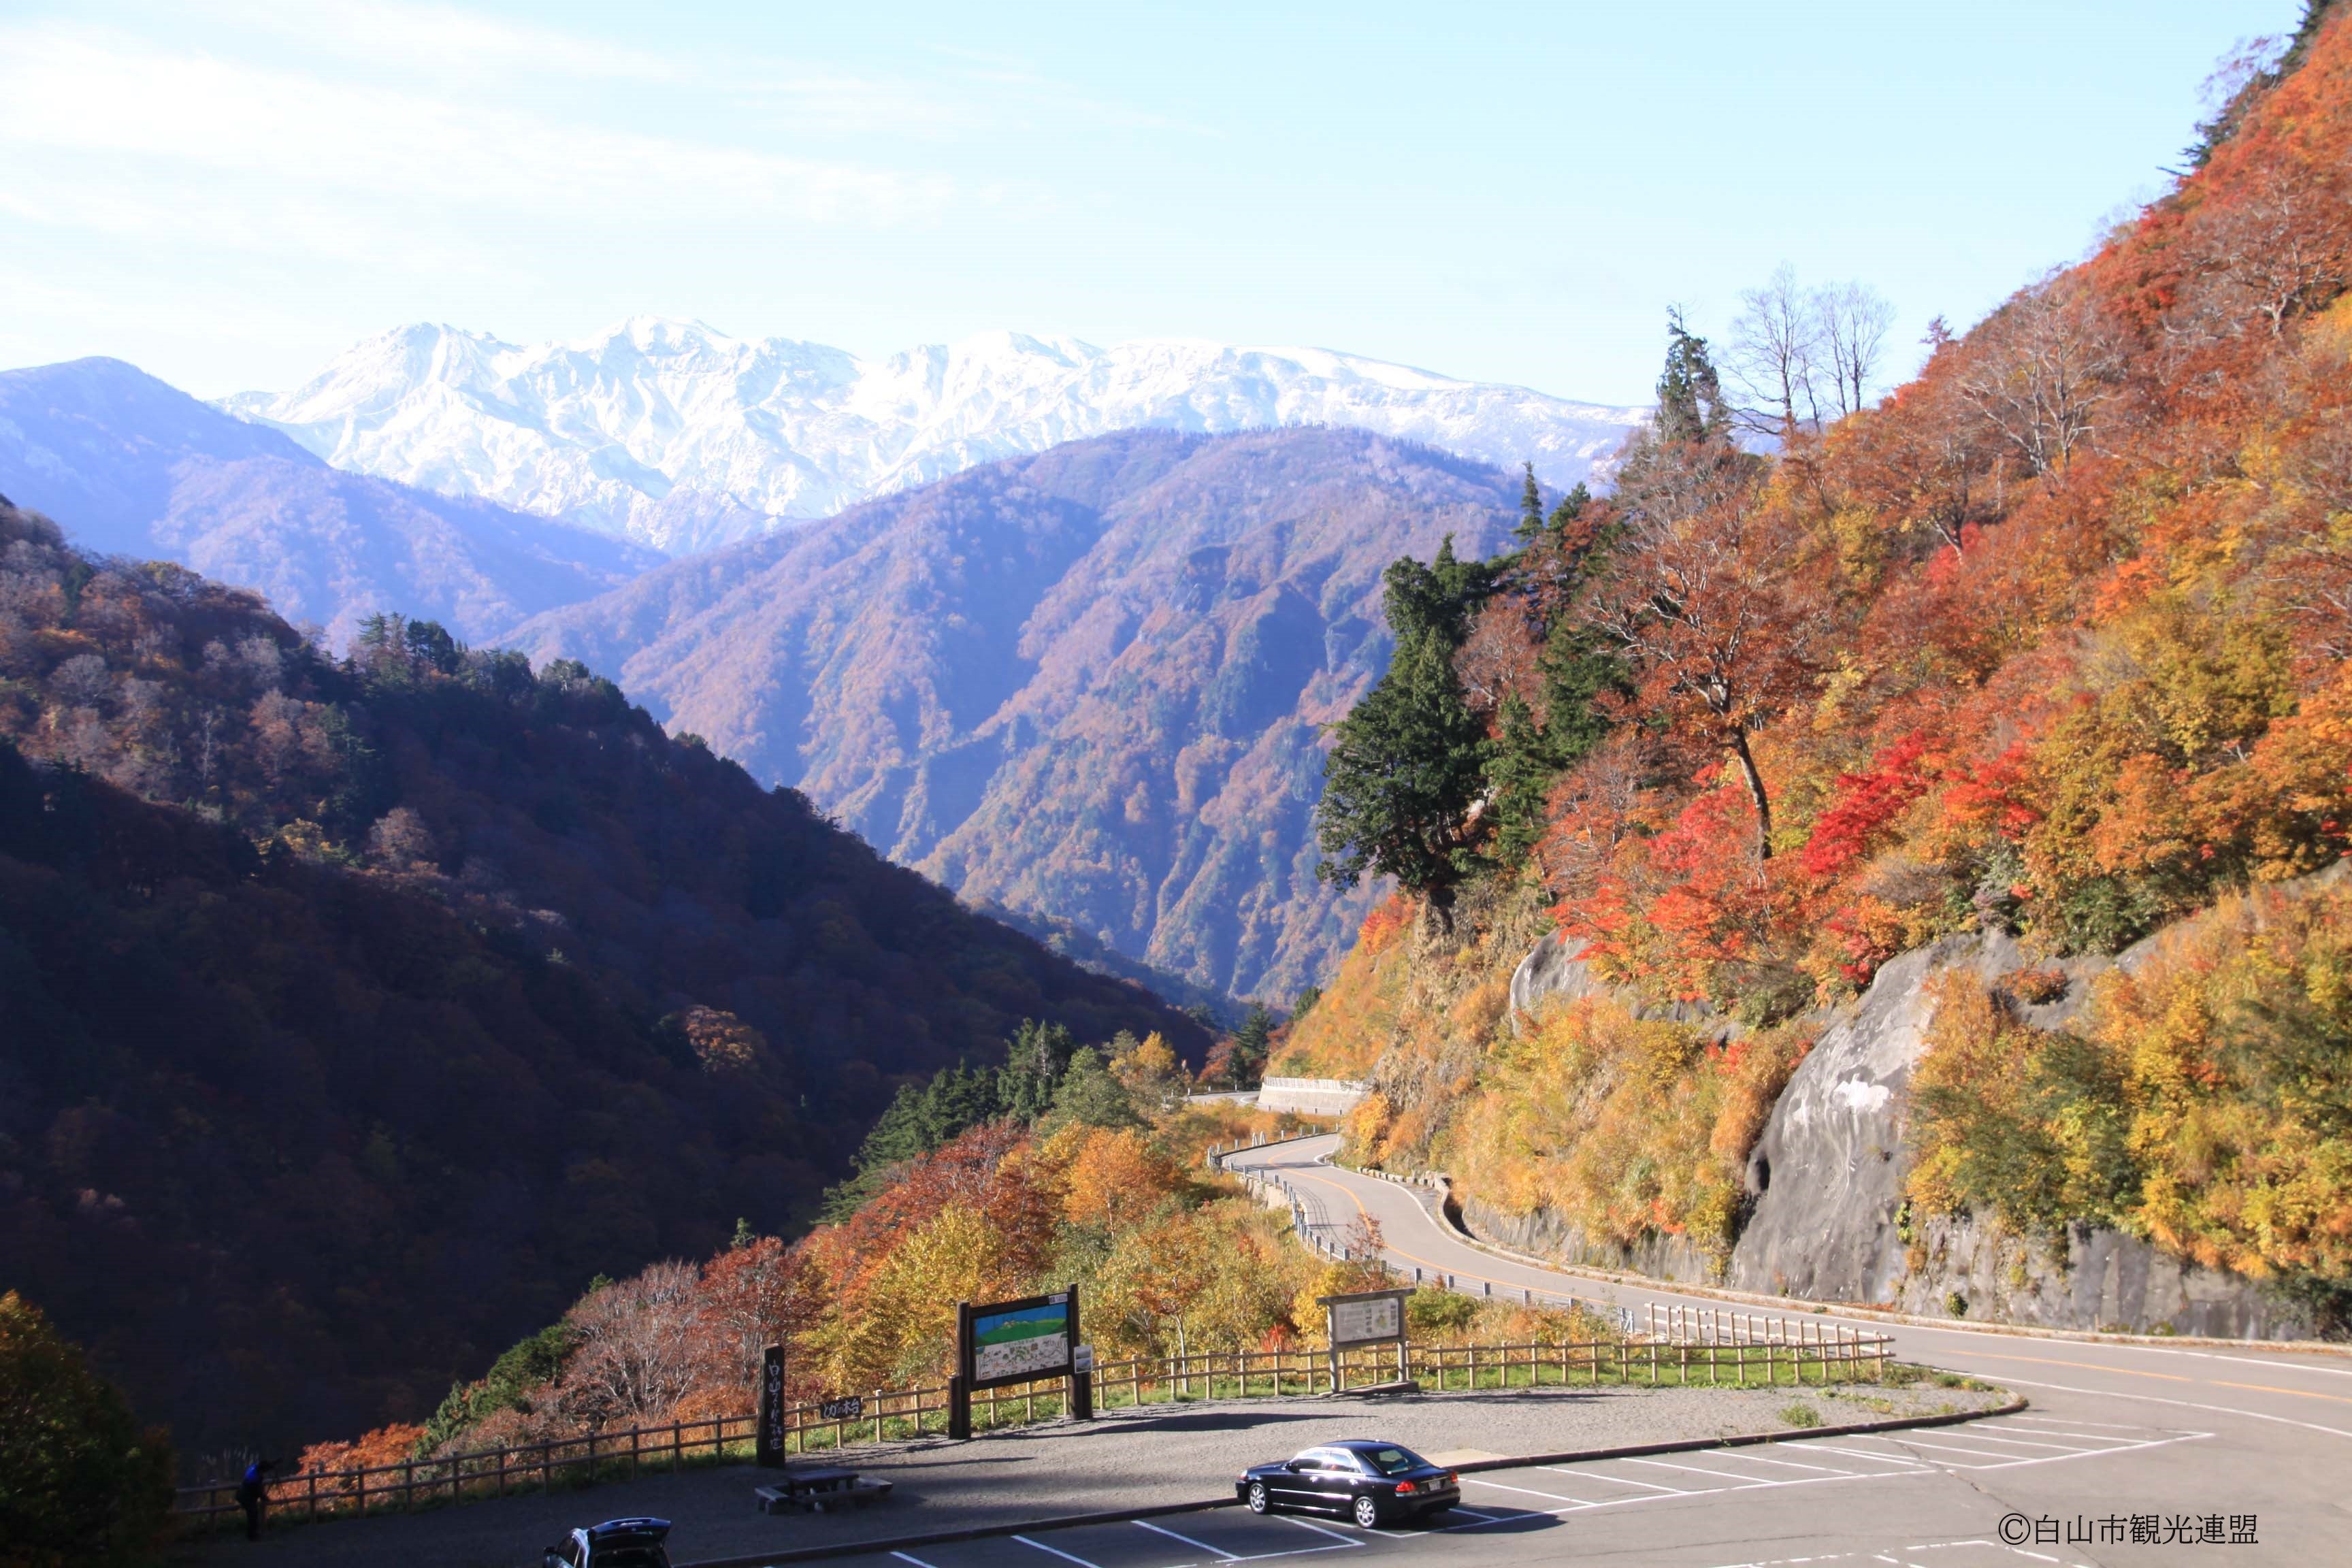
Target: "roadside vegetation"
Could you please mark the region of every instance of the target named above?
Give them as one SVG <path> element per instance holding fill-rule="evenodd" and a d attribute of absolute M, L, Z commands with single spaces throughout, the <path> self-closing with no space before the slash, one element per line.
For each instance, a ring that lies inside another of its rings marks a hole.
<path fill-rule="evenodd" d="M 1738 1234 L 1740 1169 L 1778 1091 L 1832 1009 L 1855 997 L 1896 953 L 1992 929 L 2021 941 L 2029 967 L 1993 993 L 1952 1000 L 1923 1074 L 1915 1206 L 1981 1211 L 2028 1230 L 2104 1223 L 2311 1297 L 2334 1320 L 2352 1300 L 2352 1127 L 2341 1115 L 2352 1057 L 2341 992 L 2347 910 L 2340 893 L 2308 899 L 2292 917 L 2263 890 L 2313 877 L 2352 854 L 2352 12 L 2320 3 L 2272 63 L 2247 75 L 2171 192 L 2116 228 L 2088 260 L 2029 285 L 1963 335 L 1936 327 L 1916 379 L 1871 402 L 1887 314 L 1861 289 L 1805 289 L 1784 272 L 1755 290 L 1720 348 L 1673 318 L 1655 418 L 1625 448 L 1611 494 L 1546 496 L 1529 477 L 1517 549 L 1486 560 L 1399 561 L 1386 581 L 1397 661 L 1337 730 L 1319 824 L 1330 877 L 1392 876 L 1399 889 L 1270 1069 L 1369 1078 L 1376 1089 L 1347 1125 L 1353 1155 L 1394 1168 L 1440 1167 L 1507 1212 L 1548 1209 L 1598 1240 L 1671 1234 L 1720 1256 Z M 2059 1036 L 2022 1024 L 2069 955 L 2109 954 L 2222 905 Z M 1509 969 L 1549 931 L 1581 959 L 1584 990 L 1535 1020 L 1507 1017 Z"/>

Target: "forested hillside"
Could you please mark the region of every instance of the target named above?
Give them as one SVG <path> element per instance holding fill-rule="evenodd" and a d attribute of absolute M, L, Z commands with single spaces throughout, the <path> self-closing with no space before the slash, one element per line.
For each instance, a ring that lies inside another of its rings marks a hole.
<path fill-rule="evenodd" d="M 559 1312 L 593 1277 L 715 1248 L 743 1221 L 777 1232 L 808 1218 L 896 1088 L 963 1058 L 995 1059 L 1025 1017 L 1052 1021 L 1083 1042 L 1156 1030 L 1195 1059 L 1207 1044 L 1197 1026 L 1134 986 L 1084 973 L 904 870 L 699 745 L 672 742 L 615 688 L 577 667 L 465 649 L 432 623 L 373 620 L 349 660 L 327 658 L 256 600 L 171 566 L 81 556 L 44 519 L 0 508 L 0 1259 L 9 1285 L 46 1310 L 189 1451 L 343 1432 L 430 1411 L 448 1384 Z"/>
<path fill-rule="evenodd" d="M 659 563 L 656 552 L 539 515 L 337 470 L 280 434 L 226 415 L 117 359 L 94 358 L 0 373 L 0 489 L 24 507 L 70 521 L 79 544 L 96 552 L 171 560 L 227 584 L 259 592 L 289 621 L 322 626 L 337 647 L 347 646 L 362 617 L 389 609 L 436 620 L 469 640 L 496 637 L 529 616 L 611 590 Z"/>
<path fill-rule="evenodd" d="M 1003 460 L 797 531 L 670 565 L 601 599 L 539 618 L 517 640 L 536 658 L 572 657 L 622 679 L 675 729 L 700 733 L 761 778 L 796 785 L 879 848 L 975 899 L 1069 925 L 1117 952 L 1218 991 L 1282 1002 L 1328 973 L 1369 902 L 1317 882 L 1309 817 L 1320 786 L 1322 731 L 1385 666 L 1390 640 L 1378 613 L 1380 570 L 1399 552 L 1432 553 L 1450 533 L 1465 552 L 1494 550 L 1507 538 L 1517 487 L 1488 468 L 1362 432 L 1306 427 L 1206 437 L 1142 430 L 1069 443 L 1039 456 Z"/>
<path fill-rule="evenodd" d="M 2352 853 L 2352 14 L 2317 5 L 2274 67 L 2252 78 L 2192 153 L 2193 169 L 2082 263 L 2026 287 L 1963 336 L 1937 331 L 1924 371 L 1878 406 L 1824 423 L 1808 415 L 1829 367 L 1813 304 L 1781 282 L 1758 292 L 1726 355 L 1674 321 L 1658 416 L 1628 447 L 1613 494 L 1533 508 L 1517 551 L 1479 563 L 1400 563 L 1389 579 L 1397 660 L 1339 731 L 1321 824 L 1334 869 L 1395 872 L 1407 896 L 1370 921 L 1339 982 L 1295 1027 L 1279 1070 L 1370 1074 L 1380 1086 L 1349 1129 L 1359 1157 L 1442 1167 L 1501 1214 L 1549 1214 L 1615 1247 L 1682 1244 L 1721 1263 L 1760 1191 L 1748 1156 L 1791 1068 L 1893 957 L 1953 936 L 2015 938 L 2023 960 L 2006 975 L 1949 980 L 1915 1082 L 1905 1230 L 1969 1213 L 2059 1242 L 2069 1221 L 2122 1231 L 2180 1258 L 2275 1283 L 2341 1323 L 2352 1300 L 2352 935 L 2341 895 L 2306 879 Z M 2247 889 L 2277 884 L 2299 896 L 2237 906 L 2094 984 L 2091 963 Z M 1508 978 L 1548 931 L 1550 1001 L 1513 1018 Z M 1737 431 L 1760 425 L 1778 435 L 1774 457 L 1743 450 Z M 1738 363 L 1765 395 L 1742 401 L 1717 360 Z M 2072 1023 L 2032 1012 L 2074 994 Z"/>

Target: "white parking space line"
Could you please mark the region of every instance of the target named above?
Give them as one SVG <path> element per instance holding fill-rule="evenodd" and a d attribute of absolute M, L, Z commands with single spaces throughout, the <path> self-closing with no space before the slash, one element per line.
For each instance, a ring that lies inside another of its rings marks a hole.
<path fill-rule="evenodd" d="M 1588 1507 L 1592 1505 L 1591 1500 L 1561 1494 L 1525 1488 L 1487 1480 L 1481 1477 L 1466 1477 L 1465 1480 L 1475 1484 L 1544 1498 L 1555 1501 L 1564 1502 Z"/>
<path fill-rule="evenodd" d="M 2207 1433 L 2189 1433 L 2167 1436 L 2136 1444 L 2125 1448 L 2102 1448 L 2066 1454 L 2015 1458 L 1997 1464 L 1951 1467 L 1974 1470 L 2000 1469 L 2046 1464 L 2127 1453 L 2180 1443 L 2208 1439 L 2214 1435 Z"/>
<path fill-rule="evenodd" d="M 1769 1484 L 1788 1484 L 1784 1482 L 1769 1482 L 1767 1479 L 1745 1473 L 1718 1470 L 1676 1463 L 1642 1458 L 1631 1458 L 1624 1462 L 1642 1464 L 1709 1477 L 1717 1479 L 1745 1483 L 1762 1482 Z"/>
<path fill-rule="evenodd" d="M 1360 1547 L 1362 1542 L 1337 1531 L 1287 1515 L 1279 1515 L 1284 1521 L 1330 1538 L 1347 1546 Z"/>
<path fill-rule="evenodd" d="M 1811 1443 L 1805 1446 L 1807 1450 L 1834 1453 L 1847 1457 L 1895 1464 L 1903 1468 L 1893 1472 L 1868 1472 L 1873 1473 L 1902 1473 L 1906 1470 L 1914 1471 L 1927 1468 L 1916 1456 L 1905 1453 L 1843 1447 L 1824 1443 Z"/>
<path fill-rule="evenodd" d="M 1769 1464 L 1834 1475 L 1857 1476 L 1875 1472 L 1863 1472 L 1780 1458 L 1760 1452 L 1746 1451 L 1739 1456 L 1744 1461 Z"/>
<path fill-rule="evenodd" d="M 1971 1429 L 1980 1432 L 2013 1432 L 2029 1433 L 2035 1436 L 2065 1437 L 2083 1442 L 2114 1445 L 2129 1445 L 2134 1438 L 2115 1434 L 2078 1432 L 2050 1426 L 2028 1427 L 1984 1423 Z"/>
<path fill-rule="evenodd" d="M 2068 1454 L 2079 1454 L 2125 1451 L 2125 1447 L 2111 1446 L 2124 1443 L 2122 1439 L 2097 1439 L 2099 1443 L 2109 1446 L 2084 1447 L 2081 1439 L 2072 1442 L 2049 1442 L 2027 1437 L 2012 1436 L 1993 1429 L 1977 1428 L 1971 1430 L 1970 1436 L 1979 1441 L 2002 1443 L 2020 1447 L 2053 1449 Z"/>
<path fill-rule="evenodd" d="M 1559 1473 L 1590 1477 L 1599 1479 L 1640 1488 L 1649 1491 L 1675 1495 L 1693 1495 L 1685 1489 L 1673 1488 L 1595 1470 L 1577 1471 L 1556 1467 L 1541 1467 L 1548 1469 L 1555 1469 Z"/>
<path fill-rule="evenodd" d="M 894 1551 L 889 1554 L 909 1564 L 916 1568 L 934 1568 L 932 1565 L 902 1551 Z"/>
<path fill-rule="evenodd" d="M 1185 1545 L 1213 1553 L 1221 1560 L 1229 1563 L 1242 1560 L 1236 1554 L 1146 1521 L 1138 1520 L 1130 1521 L 1139 1528 L 1181 1542 Z"/>
<path fill-rule="evenodd" d="M 1010 1538 L 1023 1544 L 1076 1564 L 1080 1568 L 1099 1568 L 1099 1566 L 1085 1559 L 1042 1542 L 1025 1535 L 1016 1534 Z"/>
<path fill-rule="evenodd" d="M 2017 1457 L 2012 1453 L 1989 1449 L 1972 1448 L 1965 1446 L 1909 1437 L 1902 1439 L 1905 1447 L 1963 1454 L 1979 1458 L 1997 1459 L 2010 1459 Z"/>

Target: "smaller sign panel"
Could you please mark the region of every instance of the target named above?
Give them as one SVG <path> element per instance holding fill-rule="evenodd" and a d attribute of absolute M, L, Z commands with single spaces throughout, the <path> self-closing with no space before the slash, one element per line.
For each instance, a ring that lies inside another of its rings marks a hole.
<path fill-rule="evenodd" d="M 1072 1353 L 1072 1371 L 1077 1373 L 1090 1372 L 1094 1365 L 1094 1348 L 1089 1344 L 1082 1344 L 1075 1348 Z"/>
<path fill-rule="evenodd" d="M 1066 1293 L 1034 1303 L 976 1312 L 971 1322 L 975 1385 L 982 1386 L 1003 1381 L 1048 1376 L 1071 1370 L 1069 1303 Z"/>
<path fill-rule="evenodd" d="M 823 1402 L 818 1406 L 822 1417 L 828 1420 L 847 1420 L 859 1418 L 863 1412 L 862 1396 L 851 1395 Z"/>

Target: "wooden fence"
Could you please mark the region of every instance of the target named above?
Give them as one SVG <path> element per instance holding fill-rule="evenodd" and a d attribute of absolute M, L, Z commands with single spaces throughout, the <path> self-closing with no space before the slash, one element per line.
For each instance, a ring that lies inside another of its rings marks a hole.
<path fill-rule="evenodd" d="M 754 1416 L 748 1415 L 593 1432 L 535 1443 L 278 1479 L 268 1488 L 273 1517 L 320 1520 L 420 1508 L 683 1469 L 688 1464 L 747 1462 L 752 1458 Z M 1406 1375 L 1435 1391 L 1502 1391 L 1607 1384 L 1752 1386 L 1873 1379 L 1884 1374 L 1890 1337 L 1841 1329 L 1836 1334 L 1709 1340 L 1657 1336 L 1586 1342 L 1408 1347 Z M 1332 1392 L 1332 1357 L 1323 1349 L 1140 1358 L 1098 1363 L 1094 1374 L 1097 1410 L 1200 1400 L 1308 1396 Z M 814 1403 L 786 1411 L 787 1452 L 809 1453 L 945 1431 L 948 1391 L 938 1387 L 869 1393 L 857 1415 L 828 1415 Z M 974 1429 L 1010 1427 L 1060 1417 L 1066 1409 L 1066 1380 L 1056 1378 L 973 1394 Z M 236 1518 L 236 1482 L 179 1489 L 173 1510 L 199 1529 Z M 1394 1346 L 1375 1344 L 1340 1352 L 1340 1384 L 1386 1382 L 1397 1374 Z"/>

